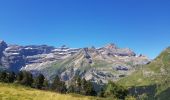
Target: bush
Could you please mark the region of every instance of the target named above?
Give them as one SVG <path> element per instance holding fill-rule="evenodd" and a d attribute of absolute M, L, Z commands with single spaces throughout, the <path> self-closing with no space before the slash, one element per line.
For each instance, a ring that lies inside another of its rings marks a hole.
<path fill-rule="evenodd" d="M 104 95 L 106 97 L 111 96 L 115 98 L 124 99 L 125 99 L 125 98 L 128 94 L 128 90 L 123 87 L 116 84 L 111 81 L 109 81 L 107 85 L 106 86 L 106 87 Z"/>

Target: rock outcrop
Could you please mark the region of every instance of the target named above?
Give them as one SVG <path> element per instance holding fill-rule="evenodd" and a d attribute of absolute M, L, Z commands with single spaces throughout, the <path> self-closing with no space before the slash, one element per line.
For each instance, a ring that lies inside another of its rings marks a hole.
<path fill-rule="evenodd" d="M 128 48 L 119 48 L 114 44 L 109 44 L 104 47 L 98 49 L 100 53 L 101 52 L 103 54 L 110 56 L 135 56 L 136 55 L 133 51 Z"/>

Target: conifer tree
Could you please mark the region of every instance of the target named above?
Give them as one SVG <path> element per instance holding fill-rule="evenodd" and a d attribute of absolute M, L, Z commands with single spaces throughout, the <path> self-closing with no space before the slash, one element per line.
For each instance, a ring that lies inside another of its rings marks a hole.
<path fill-rule="evenodd" d="M 57 75 L 54 80 L 51 87 L 52 89 L 53 90 L 57 92 L 64 93 L 66 93 L 67 89 L 66 88 L 65 82 L 61 81 L 58 75 Z"/>
<path fill-rule="evenodd" d="M 31 86 L 32 86 L 33 80 L 32 74 L 31 73 L 26 71 L 22 71 L 19 76 L 18 79 L 20 84 L 21 83 L 22 85 Z"/>
<path fill-rule="evenodd" d="M 39 74 L 35 79 L 34 82 L 35 88 L 41 89 L 43 86 L 44 80 L 45 78 L 43 74 Z"/>
<path fill-rule="evenodd" d="M 6 77 L 7 79 L 7 72 L 6 71 L 2 71 L 0 74 L 0 81 L 2 82 L 6 82 L 7 81 Z"/>
<path fill-rule="evenodd" d="M 13 83 L 15 81 L 16 77 L 15 73 L 13 72 L 9 72 L 7 76 L 9 78 L 7 79 L 9 83 Z"/>

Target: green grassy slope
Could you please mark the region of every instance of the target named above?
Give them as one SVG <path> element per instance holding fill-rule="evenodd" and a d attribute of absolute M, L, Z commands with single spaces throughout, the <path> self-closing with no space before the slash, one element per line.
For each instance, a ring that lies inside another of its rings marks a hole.
<path fill-rule="evenodd" d="M 155 85 L 154 90 L 155 93 L 151 93 L 154 98 L 162 100 L 170 100 L 170 95 L 169 97 L 170 91 L 170 48 L 168 48 L 162 52 L 158 57 L 149 64 L 143 67 L 129 76 L 124 78 L 117 82 L 122 85 L 124 85 L 130 87 L 134 86 L 137 87 L 145 87 L 146 90 L 146 87 L 150 87 Z"/>
<path fill-rule="evenodd" d="M 105 100 L 105 99 L 94 97 L 83 96 L 74 94 L 59 94 L 54 92 L 46 91 L 38 90 L 27 87 L 22 86 L 14 84 L 12 84 L 0 83 L 0 100 Z"/>

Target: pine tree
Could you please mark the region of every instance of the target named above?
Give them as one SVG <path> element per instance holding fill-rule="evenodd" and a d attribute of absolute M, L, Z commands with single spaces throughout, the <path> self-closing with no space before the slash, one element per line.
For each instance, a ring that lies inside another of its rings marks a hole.
<path fill-rule="evenodd" d="M 75 93 L 75 89 L 74 85 L 70 85 L 68 88 L 67 93 Z"/>
<path fill-rule="evenodd" d="M 48 80 L 44 79 L 43 86 L 45 87 L 43 88 L 47 90 L 48 88 L 49 90 L 49 84 Z"/>
<path fill-rule="evenodd" d="M 67 88 L 66 87 L 65 82 L 61 81 L 61 87 L 59 88 L 59 92 L 62 93 L 66 93 L 67 92 Z"/>
<path fill-rule="evenodd" d="M 21 70 L 17 75 L 17 82 L 20 83 L 22 81 L 23 77 L 23 72 Z"/>
<path fill-rule="evenodd" d="M 26 71 L 22 71 L 19 75 L 18 79 L 19 81 L 19 83 L 23 84 L 21 85 L 32 86 L 33 80 L 32 74 L 31 73 Z"/>
<path fill-rule="evenodd" d="M 105 97 L 104 93 L 105 95 L 105 91 L 102 87 L 98 94 L 99 97 Z"/>
<path fill-rule="evenodd" d="M 80 76 L 77 76 L 76 79 L 75 83 L 76 81 L 76 87 L 75 92 L 79 94 L 81 93 L 81 80 Z"/>
<path fill-rule="evenodd" d="M 15 81 L 16 77 L 14 72 L 10 72 L 4 71 L 0 73 L 0 80 L 1 82 L 12 83 Z"/>
<path fill-rule="evenodd" d="M 0 74 L 0 81 L 3 82 L 7 82 L 6 77 L 7 79 L 7 72 L 6 71 L 2 71 Z"/>
<path fill-rule="evenodd" d="M 81 82 L 81 86 L 82 90 L 81 88 L 81 94 L 86 95 L 86 91 L 87 85 L 86 87 L 87 82 L 85 78 L 83 78 Z"/>
<path fill-rule="evenodd" d="M 9 83 L 13 83 L 15 81 L 16 77 L 15 73 L 13 72 L 9 72 L 8 75 L 8 81 Z"/>
<path fill-rule="evenodd" d="M 41 89 L 43 87 L 44 79 L 45 79 L 44 75 L 40 74 L 35 78 L 34 82 L 35 88 Z"/>
<path fill-rule="evenodd" d="M 57 76 L 59 75 L 57 75 L 54 80 L 51 86 L 51 89 L 54 90 L 57 88 L 59 88 L 57 87 L 61 84 L 59 84 L 60 82 L 60 78 Z"/>
<path fill-rule="evenodd" d="M 58 75 L 57 75 L 54 80 L 51 87 L 52 89 L 53 90 L 57 92 L 64 93 L 66 93 L 67 89 L 66 88 L 65 82 L 61 81 Z"/>
<path fill-rule="evenodd" d="M 80 76 L 78 76 L 76 82 L 77 82 L 77 86 L 80 87 L 81 85 L 81 80 Z"/>
<path fill-rule="evenodd" d="M 95 96 L 96 94 L 95 89 L 94 91 L 93 84 L 89 81 L 87 81 L 86 85 L 85 94 L 88 95 Z"/>

